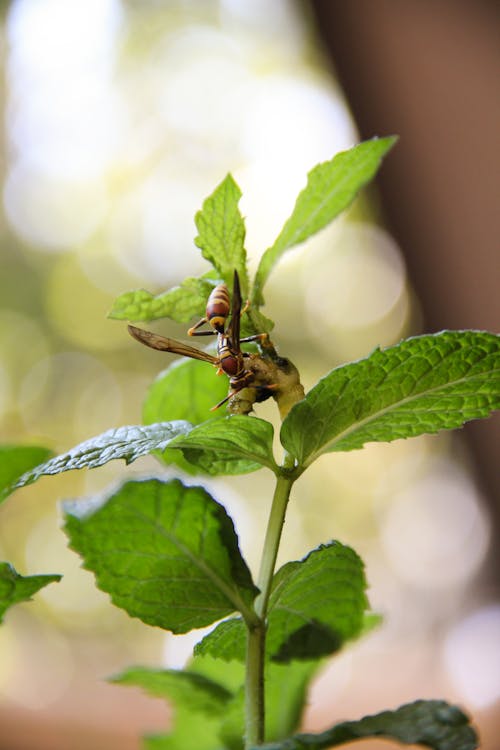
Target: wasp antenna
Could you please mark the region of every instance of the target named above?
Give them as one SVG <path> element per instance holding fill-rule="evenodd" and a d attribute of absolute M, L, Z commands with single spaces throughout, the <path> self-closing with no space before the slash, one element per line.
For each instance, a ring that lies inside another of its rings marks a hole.
<path fill-rule="evenodd" d="M 211 406 L 210 411 L 214 411 L 221 407 L 223 405 L 234 395 L 235 395 L 235 392 L 231 392 L 230 394 L 218 403 L 212 407 Z"/>

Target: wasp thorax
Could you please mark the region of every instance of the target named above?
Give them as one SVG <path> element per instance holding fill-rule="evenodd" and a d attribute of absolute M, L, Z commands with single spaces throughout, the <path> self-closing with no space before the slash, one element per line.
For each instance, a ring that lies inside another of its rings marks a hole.
<path fill-rule="evenodd" d="M 231 354 L 226 354 L 226 356 L 221 357 L 221 368 L 227 376 L 236 376 L 241 369 L 241 365 L 240 358 Z"/>

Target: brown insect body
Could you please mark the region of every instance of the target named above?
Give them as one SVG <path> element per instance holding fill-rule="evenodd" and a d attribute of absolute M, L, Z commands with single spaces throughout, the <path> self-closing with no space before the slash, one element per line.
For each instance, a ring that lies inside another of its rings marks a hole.
<path fill-rule="evenodd" d="M 228 376 L 231 390 L 227 397 L 213 408 L 217 408 L 231 398 L 239 391 L 250 385 L 253 379 L 253 374 L 245 368 L 245 354 L 241 352 L 240 345 L 242 341 L 250 341 L 258 339 L 260 335 L 240 339 L 241 301 L 241 293 L 238 274 L 235 269 L 234 273 L 233 292 L 230 321 L 226 331 L 218 334 L 217 351 L 220 363 L 219 368 Z"/>
<path fill-rule="evenodd" d="M 217 357 L 202 350 L 197 349 L 181 342 L 129 325 L 128 329 L 130 334 L 141 343 L 152 348 L 211 363 L 228 376 L 231 390 L 227 397 L 212 408 L 217 409 L 239 391 L 251 385 L 254 378 L 252 371 L 245 367 L 245 358 L 251 356 L 242 352 L 239 343 L 261 339 L 267 334 L 261 334 L 240 339 L 241 295 L 238 273 L 234 271 L 233 297 L 230 322 L 226 330 L 224 328 L 225 322 L 229 314 L 229 295 L 226 285 L 222 284 L 215 288 L 211 294 L 207 303 L 207 316 L 187 332 L 191 335 L 217 335 Z M 195 330 L 207 321 L 214 330 L 201 332 Z M 258 385 L 258 389 L 268 388 L 272 389 L 273 385 L 265 386 Z"/>
<path fill-rule="evenodd" d="M 218 338 L 217 347 L 217 351 L 220 364 L 219 367 L 221 372 L 223 372 L 230 377 L 238 375 L 242 369 L 242 364 L 241 360 L 243 355 L 239 356 L 240 353 L 234 352 L 231 343 L 226 334 L 220 334 Z"/>
<path fill-rule="evenodd" d="M 220 284 L 213 289 L 208 298 L 206 308 L 206 316 L 200 320 L 192 327 L 188 331 L 188 336 L 203 336 L 220 334 L 224 334 L 226 321 L 231 311 L 231 302 L 228 289 L 225 284 Z M 198 331 L 196 330 L 206 323 L 211 326 L 212 330 L 204 331 Z"/>

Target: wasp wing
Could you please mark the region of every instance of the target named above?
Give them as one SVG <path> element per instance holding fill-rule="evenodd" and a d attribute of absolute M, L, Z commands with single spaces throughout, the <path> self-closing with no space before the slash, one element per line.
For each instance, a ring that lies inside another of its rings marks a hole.
<path fill-rule="evenodd" d="M 234 273 L 233 290 L 231 312 L 231 318 L 226 333 L 230 343 L 232 351 L 237 354 L 240 350 L 240 329 L 241 307 L 241 292 L 238 273 L 235 269 Z"/>
<path fill-rule="evenodd" d="M 200 350 L 178 341 L 158 335 L 152 332 L 148 331 L 129 325 L 128 328 L 130 335 L 141 343 L 149 347 L 157 350 L 164 351 L 203 361 L 208 362 L 214 365 L 218 365 L 219 361 L 216 357 L 202 350 Z"/>

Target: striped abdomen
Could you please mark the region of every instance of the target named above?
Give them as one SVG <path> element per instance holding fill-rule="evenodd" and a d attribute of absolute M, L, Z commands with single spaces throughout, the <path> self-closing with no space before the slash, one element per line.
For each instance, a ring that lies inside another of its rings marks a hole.
<path fill-rule="evenodd" d="M 206 309 L 206 317 L 207 321 L 213 329 L 219 333 L 224 333 L 225 323 L 230 312 L 231 304 L 228 288 L 225 284 L 220 284 L 212 291 L 208 299 Z"/>

